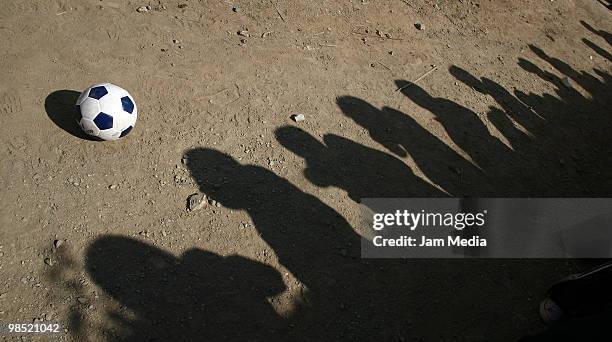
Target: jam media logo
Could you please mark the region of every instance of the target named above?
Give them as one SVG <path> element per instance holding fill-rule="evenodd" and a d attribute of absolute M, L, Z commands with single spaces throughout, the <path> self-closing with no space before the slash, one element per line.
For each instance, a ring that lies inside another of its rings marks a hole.
<path fill-rule="evenodd" d="M 448 236 L 446 239 L 442 238 L 430 238 L 424 235 L 419 238 L 421 239 L 409 236 L 402 236 L 398 238 L 385 238 L 377 234 L 372 241 L 373 245 L 377 247 L 457 247 L 487 247 L 488 244 L 486 239 L 476 235 L 469 238 L 464 238 L 460 236 Z"/>

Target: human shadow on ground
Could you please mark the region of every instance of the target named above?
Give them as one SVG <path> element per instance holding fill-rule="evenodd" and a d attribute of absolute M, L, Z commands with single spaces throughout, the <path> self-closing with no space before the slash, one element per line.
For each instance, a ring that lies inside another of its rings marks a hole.
<path fill-rule="evenodd" d="M 382 145 L 397 157 L 405 157 L 409 154 L 425 175 L 449 194 L 456 196 L 494 195 L 493 189 L 487 180 L 487 176 L 472 162 L 464 158 L 421 125 L 411 117 L 397 110 L 385 106 L 380 110 L 363 100 L 350 96 L 344 96 L 337 99 L 337 103 L 343 113 L 351 118 L 359 125 L 368 130 L 370 137 Z M 404 182 L 400 180 L 395 186 L 410 186 L 411 182 Z M 370 186 L 380 186 L 381 182 L 374 183 L 370 182 Z"/>
<path fill-rule="evenodd" d="M 69 90 L 59 90 L 53 92 L 46 97 L 45 102 L 45 109 L 48 116 L 57 126 L 75 137 L 86 140 L 95 141 L 97 140 L 93 137 L 88 135 L 82 130 L 77 121 L 80 117 L 76 104 L 77 100 L 80 95 L 80 92 Z"/>
<path fill-rule="evenodd" d="M 347 96 L 337 99 L 342 112 L 370 132 L 370 137 L 387 148 L 389 152 L 401 157 L 409 155 L 432 182 L 438 184 L 449 193 L 458 196 L 465 192 L 488 197 L 489 189 L 470 186 L 463 188 L 457 186 L 456 178 L 447 165 L 463 165 L 461 173 L 474 175 L 483 174 L 481 181 L 490 185 L 495 196 L 513 197 L 608 197 L 612 192 L 612 157 L 608 148 L 612 145 L 612 124 L 610 113 L 612 77 L 606 72 L 596 69 L 591 73 L 576 70 L 566 63 L 549 55 L 537 46 L 528 46 L 535 56 L 562 75 L 558 76 L 524 58 L 519 58 L 519 66 L 552 84 L 555 89 L 554 94 L 528 94 L 519 90 L 510 92 L 498 83 L 486 77 L 479 78 L 456 66 L 450 67 L 449 72 L 457 79 L 483 95 L 491 96 L 496 102 L 483 117 L 471 109 L 448 99 L 433 96 L 420 86 L 403 80 L 396 81 L 396 85 L 414 104 L 431 112 L 442 126 L 454 144 L 467 154 L 468 158 L 463 158 L 417 123 L 410 115 L 385 107 L 380 110 L 362 100 Z M 611 319 L 608 312 L 599 316 L 574 320 L 553 327 L 540 335 L 532 335 L 532 339 L 566 336 L 596 336 L 603 333 L 602 319 Z M 605 58 L 609 58 L 607 51 L 585 38 L 583 43 Z M 592 32 L 609 41 L 610 34 L 582 23 Z M 509 142 L 509 147 L 492 133 L 486 120 Z M 526 272 L 532 272 L 535 260 L 522 261 Z M 561 263 L 552 260 L 547 262 L 551 268 Z M 591 261 L 578 263 L 592 265 Z M 561 273 L 556 276 L 561 279 L 565 274 Z"/>
<path fill-rule="evenodd" d="M 230 156 L 212 149 L 196 148 L 185 152 L 188 168 L 202 191 L 225 207 L 234 210 L 244 210 L 249 214 L 261 238 L 272 247 L 278 259 L 307 288 L 295 298 L 290 317 L 284 319 L 274 312 L 265 300 L 284 288 L 278 274 L 267 266 L 239 257 L 224 258 L 201 250 L 192 250 L 177 258 L 147 244 L 119 236 L 102 236 L 87 248 L 87 269 L 94 282 L 137 317 L 131 320 L 126 312 L 110 313 L 110 317 L 126 330 L 124 334 L 113 339 L 137 340 L 153 338 L 160 340 L 199 340 L 203 336 L 215 340 L 256 340 L 279 337 L 307 340 L 344 339 L 359 340 L 381 337 L 396 339 L 400 336 L 407 336 L 410 326 L 406 325 L 411 309 L 400 294 L 411 288 L 412 277 L 407 268 L 398 268 L 404 261 L 373 262 L 359 259 L 359 237 L 343 217 L 315 197 L 304 192 L 286 180 L 261 167 L 241 164 Z M 388 277 L 387 272 L 408 272 L 400 277 Z"/>
<path fill-rule="evenodd" d="M 334 186 L 345 190 L 352 199 L 357 202 L 366 197 L 439 197 L 448 195 L 416 175 L 405 163 L 389 154 L 370 148 L 334 134 L 325 134 L 322 143 L 306 132 L 295 127 L 285 126 L 276 130 L 275 134 L 278 141 L 288 149 L 306 160 L 308 167 L 304 172 L 307 179 L 317 186 L 323 187 Z"/>
<path fill-rule="evenodd" d="M 362 306 L 386 295 L 375 291 L 375 287 L 364 289 L 364 284 L 369 284 L 374 273 L 372 267 L 359 260 L 359 238 L 342 216 L 315 197 L 305 193 L 294 185 L 264 168 L 252 165 L 242 165 L 230 156 L 212 149 L 200 148 L 187 151 L 188 166 L 201 191 L 227 208 L 247 211 L 262 239 L 274 250 L 280 263 L 289 269 L 308 289 L 304 296 L 302 310 L 297 310 L 295 331 L 299 331 L 300 335 L 324 337 L 326 329 L 345 331 L 371 329 L 371 324 L 363 324 L 367 321 L 381 323 L 374 308 L 370 313 Z M 355 310 L 362 312 L 361 316 L 348 315 Z M 354 317 L 352 322 L 346 316 Z"/>
<path fill-rule="evenodd" d="M 449 70 L 454 77 L 482 94 L 493 97 L 498 105 L 490 107 L 485 120 L 473 110 L 448 99 L 432 96 L 420 86 L 400 79 L 395 83 L 413 103 L 431 112 L 443 127 L 454 144 L 467 154 L 466 159 L 428 131 L 407 114 L 385 107 L 380 110 L 362 100 L 346 95 L 337 101 L 344 114 L 366 129 L 372 138 L 398 157 L 410 156 L 429 179 L 448 193 L 457 196 L 468 194 L 479 196 L 530 196 L 606 196 L 612 192 L 612 179 L 609 175 L 612 161 L 608 148 L 612 142 L 610 112 L 610 74 L 595 69 L 597 77 L 585 72 L 578 72 L 566 63 L 550 56 L 531 44 L 534 54 L 566 76 L 589 93 L 590 98 L 564 83 L 568 82 L 525 59 L 519 59 L 519 65 L 527 71 L 535 74 L 556 86 L 556 95 L 525 94 L 519 90 L 512 93 L 496 82 L 486 77 L 479 79 L 460 67 L 452 66 Z M 490 122 L 509 142 L 509 146 L 491 133 L 486 121 Z M 464 182 L 458 182 L 456 173 L 449 170 L 459 170 Z"/>
<path fill-rule="evenodd" d="M 107 312 L 111 322 L 101 334 L 112 340 L 140 341 L 257 340 L 277 335 L 287 328 L 287 324 L 276 313 L 266 298 L 282 293 L 285 287 L 279 272 L 267 265 L 238 256 L 222 256 L 199 249 L 190 249 L 177 257 L 154 246 L 131 238 L 118 235 L 105 235 L 95 240 L 86 250 L 86 267 L 91 279 L 111 297 L 121 303 L 125 310 Z"/>
<path fill-rule="evenodd" d="M 292 273 L 304 286 L 304 290 L 292 297 L 293 305 L 288 316 L 282 316 L 273 311 L 267 300 L 284 289 L 279 273 L 268 266 L 239 257 L 223 257 L 201 250 L 190 250 L 177 258 L 151 245 L 125 237 L 105 235 L 93 242 L 86 250 L 86 266 L 91 279 L 125 309 L 106 312 L 111 320 L 123 329 L 115 333 L 111 329 L 104 334 L 112 340 L 197 340 L 205 338 L 212 340 L 255 340 L 280 338 L 296 340 L 406 340 L 413 337 L 418 340 L 449 339 L 460 335 L 466 341 L 511 336 L 516 324 L 525 324 L 524 317 L 508 315 L 528 304 L 517 301 L 529 295 L 531 289 L 512 283 L 537 285 L 550 279 L 551 268 L 547 263 L 533 262 L 500 263 L 493 260 L 454 261 L 450 260 L 361 260 L 359 253 L 359 235 L 341 215 L 320 200 L 263 167 L 242 164 L 227 154 L 209 148 L 196 148 L 186 151 L 187 166 L 202 192 L 228 209 L 245 211 L 250 217 L 260 237 L 272 248 L 279 263 Z M 484 322 L 492 318 L 505 323 L 490 327 Z M 461 308 L 459 315 L 448 307 Z M 367 188 L 353 188 L 357 194 Z M 377 161 L 389 162 L 379 156 Z"/>

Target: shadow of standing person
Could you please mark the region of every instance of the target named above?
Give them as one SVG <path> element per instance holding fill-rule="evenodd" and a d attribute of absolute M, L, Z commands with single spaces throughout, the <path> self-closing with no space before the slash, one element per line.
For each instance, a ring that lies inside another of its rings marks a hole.
<path fill-rule="evenodd" d="M 285 288 L 280 274 L 269 266 L 238 256 L 222 256 L 199 249 L 189 249 L 178 258 L 152 245 L 127 237 L 116 235 L 104 235 L 91 243 L 86 252 L 86 268 L 92 280 L 110 296 L 126 309 L 108 313 L 113 324 L 104 333 L 110 340 L 143 341 L 259 340 L 286 334 L 287 322 L 276 313 L 266 298 L 281 293 Z M 112 333 L 115 324 L 120 328 L 118 333 Z"/>
<path fill-rule="evenodd" d="M 307 179 L 316 185 L 321 187 L 334 186 L 344 189 L 355 202 L 359 202 L 361 198 L 390 197 L 438 197 L 448 195 L 417 176 L 405 163 L 391 155 L 362 145 L 345 138 L 332 134 L 326 134 L 323 138 L 323 143 L 319 142 L 312 136 L 301 129 L 289 126 L 284 126 L 275 131 L 276 138 L 285 147 L 294 153 L 306 159 L 308 166 L 304 173 Z"/>
<path fill-rule="evenodd" d="M 307 288 L 298 301 L 298 306 L 291 318 L 295 324 L 294 329 L 300 336 L 316 339 L 345 339 L 362 340 L 366 335 L 368 340 L 380 338 L 397 338 L 397 329 L 379 329 L 383 327 L 396 327 L 405 331 L 408 327 L 402 323 L 413 309 L 410 305 L 394 306 L 409 299 L 403 289 L 412 287 L 412 277 L 405 267 L 406 262 L 402 260 L 372 260 L 360 259 L 360 237 L 342 216 L 315 197 L 302 191 L 291 183 L 268 170 L 254 165 L 242 165 L 230 156 L 212 149 L 198 148 L 186 151 L 187 165 L 202 191 L 224 206 L 236 210 L 245 210 L 250 216 L 262 239 L 272 247 L 280 263 L 293 273 Z M 386 271 L 397 267 L 406 273 Z M 387 272 L 398 276 L 389 277 Z"/>
<path fill-rule="evenodd" d="M 337 99 L 337 103 L 343 113 L 369 132 L 371 138 L 384 146 L 391 152 L 400 157 L 410 156 L 425 175 L 449 194 L 460 197 L 467 196 L 478 196 L 493 195 L 494 191 L 486 174 L 481 171 L 477 165 L 463 157 L 405 113 L 386 107 L 380 110 L 363 100 L 350 96 L 344 96 Z"/>

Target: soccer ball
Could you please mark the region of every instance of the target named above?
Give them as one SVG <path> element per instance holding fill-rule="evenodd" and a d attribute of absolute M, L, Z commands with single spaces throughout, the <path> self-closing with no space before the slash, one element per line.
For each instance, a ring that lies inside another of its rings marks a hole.
<path fill-rule="evenodd" d="M 105 140 L 117 140 L 129 134 L 135 125 L 137 117 L 137 108 L 133 98 L 127 91 L 120 87 L 110 83 L 102 83 L 93 85 L 84 90 L 79 97 L 76 104 L 81 116 L 77 118 L 80 126 L 86 134 Z"/>

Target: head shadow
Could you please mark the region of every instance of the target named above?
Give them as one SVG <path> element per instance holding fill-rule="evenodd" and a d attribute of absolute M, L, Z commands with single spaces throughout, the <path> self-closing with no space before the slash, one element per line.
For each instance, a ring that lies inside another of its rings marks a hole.
<path fill-rule="evenodd" d="M 73 136 L 84 140 L 97 141 L 94 137 L 88 135 L 82 130 L 77 121 L 80 116 L 77 106 L 75 105 L 80 94 L 80 92 L 72 90 L 57 90 L 48 95 L 45 100 L 45 109 L 48 116 L 57 126 Z"/>

